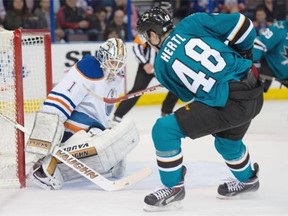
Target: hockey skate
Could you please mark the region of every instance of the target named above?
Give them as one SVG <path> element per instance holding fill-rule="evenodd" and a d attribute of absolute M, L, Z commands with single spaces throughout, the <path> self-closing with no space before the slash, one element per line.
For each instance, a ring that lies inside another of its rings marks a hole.
<path fill-rule="evenodd" d="M 178 209 L 182 207 L 180 202 L 184 199 L 185 195 L 184 179 L 186 172 L 186 168 L 187 167 L 183 166 L 182 173 L 182 179 L 176 186 L 169 188 L 170 187 L 165 187 L 154 192 L 150 194 L 145 197 L 144 201 L 146 205 L 144 207 L 144 211 L 165 211 Z"/>
<path fill-rule="evenodd" d="M 56 167 L 54 172 L 51 176 L 47 171 L 47 161 L 50 161 L 48 157 L 48 159 L 43 158 L 43 159 L 38 160 L 33 166 L 27 176 L 27 180 L 28 179 L 37 186 L 47 190 L 57 190 L 62 188 L 63 184 L 64 181 L 62 176 L 61 173 L 57 167 Z"/>
<path fill-rule="evenodd" d="M 249 179 L 245 182 L 240 182 L 236 179 L 232 178 L 228 179 L 228 181 L 223 184 L 219 185 L 218 190 L 218 195 L 217 197 L 221 199 L 227 199 L 231 198 L 240 194 L 246 193 L 253 192 L 257 191 L 259 188 L 259 177 L 258 179 L 259 166 L 256 162 L 253 166 L 254 166 L 254 176 Z"/>

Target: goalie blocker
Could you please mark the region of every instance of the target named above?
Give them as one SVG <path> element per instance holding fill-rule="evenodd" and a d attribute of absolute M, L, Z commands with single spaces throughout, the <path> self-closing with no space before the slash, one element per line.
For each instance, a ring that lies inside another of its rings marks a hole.
<path fill-rule="evenodd" d="M 51 153 L 54 147 L 55 146 L 60 144 L 64 133 L 64 126 L 62 122 L 60 120 L 58 115 L 56 114 L 38 111 L 36 114 L 33 127 L 27 143 L 26 145 L 26 149 L 24 149 L 28 152 L 45 156 Z"/>
<path fill-rule="evenodd" d="M 129 152 L 131 152 L 139 142 L 139 134 L 135 124 L 131 119 L 126 119 L 109 129 L 107 129 L 95 135 L 92 133 L 81 131 L 77 132 L 68 140 L 60 145 L 63 149 L 79 159 L 85 164 L 101 174 L 111 177 L 121 177 L 124 175 L 126 164 L 126 157 Z M 38 161 L 32 168 L 27 177 L 37 185 L 45 189 L 62 189 L 63 181 L 67 181 L 81 177 L 81 175 L 75 171 L 59 161 L 54 157 L 48 156 Z M 89 173 L 89 170 L 83 170 L 83 173 Z M 77 166 L 76 162 L 73 166 Z"/>

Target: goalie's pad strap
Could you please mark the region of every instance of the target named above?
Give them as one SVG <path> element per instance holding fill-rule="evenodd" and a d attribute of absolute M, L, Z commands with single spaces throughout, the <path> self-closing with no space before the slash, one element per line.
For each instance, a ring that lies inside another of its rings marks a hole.
<path fill-rule="evenodd" d="M 56 114 L 44 112 L 37 112 L 35 117 L 34 124 L 32 130 L 26 146 L 26 151 L 29 152 L 42 155 L 48 155 L 52 151 L 54 146 L 59 145 L 63 136 L 64 130 L 64 126 L 62 122 L 60 120 L 58 115 Z"/>
<path fill-rule="evenodd" d="M 82 162 L 94 169 L 98 172 L 102 174 L 106 173 L 113 167 L 126 157 L 129 152 L 131 152 L 139 142 L 139 134 L 135 124 L 132 120 L 128 119 L 124 119 L 123 121 L 110 129 L 107 129 L 101 133 L 97 135 L 92 137 L 87 133 L 83 131 L 75 134 L 61 146 L 67 151 L 68 151 L 76 157 L 81 159 L 81 163 Z M 63 176 L 64 180 L 70 180 L 81 176 L 74 171 L 68 168 L 63 164 L 59 164 L 59 167 Z"/>

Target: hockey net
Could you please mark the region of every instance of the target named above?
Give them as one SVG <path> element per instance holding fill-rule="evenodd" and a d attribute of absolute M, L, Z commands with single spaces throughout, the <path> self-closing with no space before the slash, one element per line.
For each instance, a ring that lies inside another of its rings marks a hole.
<path fill-rule="evenodd" d="M 52 87 L 51 60 L 51 47 L 50 32 L 42 30 L 22 30 L 18 29 L 14 31 L 8 31 L 4 30 L 0 31 L 0 112 L 5 116 L 30 130 L 33 125 L 35 112 L 40 108 L 48 93 Z M 26 174 L 27 166 L 37 159 L 34 156 L 24 152 L 24 147 L 27 140 L 28 136 L 14 127 L 11 123 L 0 117 L 0 188 L 17 187 L 21 188 L 26 186 Z"/>

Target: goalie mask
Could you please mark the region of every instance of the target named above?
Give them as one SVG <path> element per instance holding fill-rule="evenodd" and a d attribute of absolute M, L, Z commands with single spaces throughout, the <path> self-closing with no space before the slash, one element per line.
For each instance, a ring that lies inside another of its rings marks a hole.
<path fill-rule="evenodd" d="M 105 75 L 108 79 L 110 79 L 121 72 L 122 72 L 127 62 L 127 52 L 126 47 L 124 43 L 121 39 L 117 38 L 111 38 L 104 42 L 100 47 L 98 51 L 96 56 L 100 63 L 101 68 L 102 68 Z"/>
<path fill-rule="evenodd" d="M 155 32 L 158 36 L 160 39 L 163 34 L 164 34 L 173 28 L 174 28 L 173 20 L 168 11 L 162 8 L 156 7 L 149 10 L 148 10 L 142 14 L 137 23 L 137 32 L 138 30 L 140 40 L 144 43 L 148 41 L 149 41 L 151 31 Z"/>

